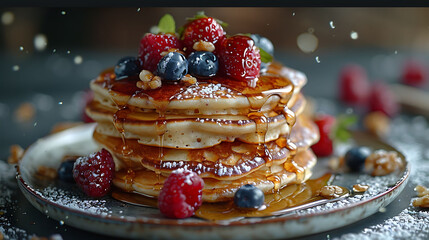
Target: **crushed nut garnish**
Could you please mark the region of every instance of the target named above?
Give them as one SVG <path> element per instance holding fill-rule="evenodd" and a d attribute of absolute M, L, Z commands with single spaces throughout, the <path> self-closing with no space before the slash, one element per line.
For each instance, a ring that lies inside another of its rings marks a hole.
<path fill-rule="evenodd" d="M 147 70 L 142 70 L 139 74 L 139 79 L 144 82 L 150 82 L 154 76 L 155 75 L 151 72 Z"/>
<path fill-rule="evenodd" d="M 189 74 L 186 74 L 186 75 L 182 77 L 181 81 L 188 84 L 195 84 L 197 83 L 197 79 Z"/>
<path fill-rule="evenodd" d="M 369 114 L 364 118 L 364 125 L 367 130 L 372 134 L 376 136 L 381 137 L 385 136 L 388 132 L 390 127 L 390 118 L 383 113 L 379 112 L 373 112 Z"/>
<path fill-rule="evenodd" d="M 166 55 L 170 52 L 177 52 L 183 55 L 184 55 L 186 54 L 182 51 L 176 48 L 171 48 L 166 51 L 161 52 L 160 55 L 164 57 Z"/>
<path fill-rule="evenodd" d="M 14 115 L 16 120 L 20 122 L 26 122 L 31 121 L 34 117 L 36 113 L 36 111 L 34 105 L 31 103 L 25 102 L 27 103 L 23 103 L 15 110 Z"/>
<path fill-rule="evenodd" d="M 55 179 L 57 176 L 57 169 L 56 169 L 49 167 L 43 166 L 39 166 L 36 172 L 35 176 L 40 179 Z"/>
<path fill-rule="evenodd" d="M 193 46 L 193 49 L 197 51 L 204 51 L 213 52 L 215 49 L 215 47 L 213 43 L 200 40 L 196 42 L 195 42 Z"/>
<path fill-rule="evenodd" d="M 382 176 L 390 174 L 403 167 L 403 163 L 401 159 L 396 152 L 393 151 L 377 150 L 367 157 L 365 161 L 365 170 L 369 172 L 373 176 Z"/>
<path fill-rule="evenodd" d="M 412 203 L 414 207 L 419 207 L 428 208 L 429 206 L 429 195 L 425 195 L 425 196 L 415 199 L 414 199 Z"/>
<path fill-rule="evenodd" d="M 412 203 L 414 207 L 422 207 L 426 208 L 429 207 L 429 189 L 423 186 L 419 185 L 418 184 L 414 190 L 416 191 L 419 198 L 415 199 L 414 199 Z"/>
<path fill-rule="evenodd" d="M 332 157 L 328 160 L 328 164 L 329 168 L 336 171 L 342 169 L 344 166 L 345 165 L 344 156 L 339 156 L 341 157 Z"/>
<path fill-rule="evenodd" d="M 417 193 L 419 197 L 426 196 L 424 195 L 429 195 L 429 189 L 426 188 L 426 187 L 419 185 L 417 185 L 415 189 L 414 189 Z"/>
<path fill-rule="evenodd" d="M 24 150 L 21 146 L 17 145 L 14 145 L 10 146 L 10 154 L 8 158 L 8 163 L 11 164 L 17 164 L 22 157 L 24 152 Z"/>
<path fill-rule="evenodd" d="M 328 186 L 323 186 L 320 190 L 319 195 L 324 198 L 329 198 L 327 199 L 335 198 L 339 197 L 347 193 L 344 189 L 338 186 L 334 185 L 330 185 Z"/>
<path fill-rule="evenodd" d="M 161 87 L 162 85 L 161 78 L 158 76 L 153 75 L 150 71 L 146 70 L 142 70 L 139 75 L 139 77 L 141 81 L 138 81 L 136 84 L 137 87 L 144 90 L 151 89 L 156 89 Z"/>
<path fill-rule="evenodd" d="M 160 88 L 162 84 L 161 79 L 159 76 L 155 76 L 148 84 L 151 89 L 153 89 Z"/>
<path fill-rule="evenodd" d="M 354 185 L 353 186 L 353 192 L 356 193 L 362 193 L 366 192 L 369 188 L 369 186 L 367 185 L 356 184 Z"/>

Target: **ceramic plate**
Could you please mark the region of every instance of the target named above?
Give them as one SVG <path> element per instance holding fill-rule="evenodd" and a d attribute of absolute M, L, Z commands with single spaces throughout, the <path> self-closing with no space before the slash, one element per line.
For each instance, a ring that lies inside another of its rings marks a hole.
<path fill-rule="evenodd" d="M 330 202 L 309 208 L 295 211 L 284 215 L 260 218 L 249 218 L 233 221 L 212 222 L 196 218 L 190 218 L 182 220 L 167 219 L 162 216 L 158 209 L 142 207 L 124 203 L 107 196 L 100 199 L 93 199 L 86 196 L 73 184 L 69 184 L 58 181 L 43 181 L 33 176 L 39 166 L 58 168 L 64 155 L 85 155 L 96 151 L 98 147 L 92 139 L 94 124 L 87 124 L 55 134 L 39 140 L 28 148 L 19 165 L 17 177 L 20 188 L 30 203 L 39 210 L 52 218 L 78 228 L 106 235 L 130 238 L 169 239 L 173 238 L 196 239 L 279 239 L 290 238 L 317 233 L 341 227 L 352 223 L 372 215 L 395 199 L 405 187 L 409 173 L 409 167 L 402 154 L 400 155 L 406 167 L 397 173 L 381 177 L 372 177 L 366 174 L 355 174 L 347 173 L 335 176 L 334 184 L 349 188 L 356 183 L 366 184 L 370 186 L 369 190 L 362 195 L 351 196 L 334 202 Z M 364 145 L 374 149 L 394 150 L 392 147 L 370 136 L 360 133 L 355 133 L 353 145 Z M 315 178 L 328 171 L 327 164 L 327 159 L 319 159 L 315 171 Z M 347 149 L 351 145 L 345 145 L 337 149 Z"/>

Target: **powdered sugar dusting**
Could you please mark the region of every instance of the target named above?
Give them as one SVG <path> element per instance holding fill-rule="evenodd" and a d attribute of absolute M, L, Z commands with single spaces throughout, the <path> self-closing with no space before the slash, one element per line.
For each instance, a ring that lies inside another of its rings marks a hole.
<path fill-rule="evenodd" d="M 190 86 L 186 88 L 182 88 L 180 89 L 180 93 L 175 95 L 174 99 L 180 100 L 187 99 L 200 98 L 204 99 L 205 98 L 215 99 L 224 98 L 230 98 L 241 94 L 242 93 L 236 92 L 220 84 L 215 84 L 211 83 L 209 84 L 195 84 Z"/>
<path fill-rule="evenodd" d="M 83 211 L 87 213 L 95 214 L 103 216 L 108 216 L 109 210 L 105 205 L 107 200 L 99 199 L 88 199 L 79 195 L 72 191 L 65 190 L 57 187 L 49 186 L 41 190 L 36 190 L 37 194 L 50 201 L 72 209 Z"/>
<path fill-rule="evenodd" d="M 391 145 L 395 146 L 399 150 L 403 152 L 411 166 L 411 172 L 410 181 L 413 186 L 420 185 L 429 186 L 429 152 L 427 148 L 429 141 L 429 130 L 427 120 L 421 116 L 413 117 L 408 117 L 402 116 L 393 120 L 392 125 L 392 129 L 387 138 Z M 427 239 L 429 235 L 429 213 L 424 209 L 413 207 L 410 202 L 409 206 L 397 215 L 384 221 L 383 223 L 363 229 L 360 233 L 354 234 L 346 234 L 337 239 L 345 240 L 346 239 Z"/>
<path fill-rule="evenodd" d="M 15 170 L 13 165 L 10 165 L 0 159 L 0 232 L 5 240 L 14 239 L 26 239 L 29 237 L 25 230 L 20 229 L 13 226 L 10 222 L 7 217 L 8 211 L 14 203 L 12 196 L 14 192 L 18 191 L 15 181 Z"/>

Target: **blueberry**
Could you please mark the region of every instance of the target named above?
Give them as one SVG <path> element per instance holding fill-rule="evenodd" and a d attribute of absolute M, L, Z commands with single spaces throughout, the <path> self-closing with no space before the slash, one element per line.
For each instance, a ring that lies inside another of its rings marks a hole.
<path fill-rule="evenodd" d="M 251 37 L 254 41 L 256 46 L 262 49 L 266 52 L 273 56 L 274 52 L 274 47 L 271 41 L 268 39 L 264 37 L 257 34 L 252 34 Z"/>
<path fill-rule="evenodd" d="M 115 72 L 116 78 L 117 80 L 125 78 L 131 76 L 137 75 L 140 73 L 141 67 L 140 61 L 137 58 L 133 57 L 124 57 L 120 59 L 115 67 Z"/>
<path fill-rule="evenodd" d="M 362 170 L 364 165 L 365 159 L 369 156 L 371 152 L 370 151 L 367 147 L 354 147 L 347 151 L 345 158 L 346 165 L 348 166 L 351 171 L 357 172 Z"/>
<path fill-rule="evenodd" d="M 264 203 L 264 193 L 258 188 L 253 185 L 249 184 L 246 184 L 238 189 L 234 197 L 234 202 L 237 207 L 244 208 L 257 208 L 261 207 Z"/>
<path fill-rule="evenodd" d="M 75 161 L 75 159 L 71 159 L 73 160 L 68 160 L 61 163 L 60 167 L 58 169 L 58 176 L 60 180 L 67 182 L 71 182 L 71 183 L 75 182 L 73 176 L 73 169 Z"/>
<path fill-rule="evenodd" d="M 195 52 L 192 52 L 188 57 L 189 70 L 190 74 L 199 77 L 210 77 L 216 75 L 217 72 L 219 67 L 218 60 L 216 56 L 213 53 L 204 51 L 199 51 Z"/>
<path fill-rule="evenodd" d="M 173 81 L 180 80 L 183 76 L 187 74 L 188 70 L 188 63 L 184 55 L 181 54 L 177 52 L 170 52 L 162 58 L 158 64 L 157 69 L 157 74 L 162 78 L 166 80 Z"/>

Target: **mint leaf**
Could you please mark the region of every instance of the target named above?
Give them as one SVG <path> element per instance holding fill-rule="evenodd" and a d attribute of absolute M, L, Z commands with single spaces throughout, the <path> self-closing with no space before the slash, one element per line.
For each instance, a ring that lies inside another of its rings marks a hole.
<path fill-rule="evenodd" d="M 265 63 L 268 63 L 273 61 L 273 57 L 271 55 L 261 48 L 259 48 L 260 51 L 261 61 Z"/>
<path fill-rule="evenodd" d="M 175 32 L 175 22 L 173 17 L 169 14 L 165 14 L 160 20 L 158 25 L 159 33 L 170 33 L 174 34 Z"/>
<path fill-rule="evenodd" d="M 348 115 L 341 115 L 336 118 L 336 123 L 332 130 L 331 134 L 332 138 L 334 141 L 345 142 L 351 137 L 351 132 L 350 134 L 349 128 L 353 125 L 358 122 L 358 118 L 356 115 L 350 114 L 346 114 Z"/>

